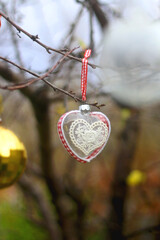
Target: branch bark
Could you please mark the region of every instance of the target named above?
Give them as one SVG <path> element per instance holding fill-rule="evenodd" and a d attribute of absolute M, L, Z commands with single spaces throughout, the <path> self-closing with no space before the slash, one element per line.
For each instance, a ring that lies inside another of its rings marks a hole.
<path fill-rule="evenodd" d="M 59 224 L 62 230 L 62 239 L 65 240 L 73 240 L 77 239 L 74 233 L 74 227 L 72 222 L 63 204 L 63 198 L 65 194 L 65 190 L 63 185 L 61 184 L 62 180 L 57 176 L 54 164 L 54 160 L 53 156 L 54 150 L 52 143 L 52 137 L 53 133 L 51 134 L 50 108 L 48 102 L 43 100 L 42 98 L 38 99 L 35 95 L 35 97 L 34 101 L 32 98 L 32 103 L 36 118 L 37 122 L 39 136 L 40 142 L 40 147 L 41 159 L 42 169 L 45 181 L 48 188 L 50 192 L 52 199 L 52 201 L 56 209 Z"/>
<path fill-rule="evenodd" d="M 15 28 L 16 28 L 19 33 L 23 32 L 25 35 L 38 44 L 42 47 L 43 47 L 50 55 L 51 51 L 58 53 L 62 55 L 66 55 L 65 54 L 66 51 L 59 50 L 46 45 L 39 40 L 39 36 L 37 35 L 33 35 L 28 32 L 14 22 L 5 14 L 1 11 L 0 10 L 0 15 L 6 19 L 6 21 L 7 21 Z M 82 59 L 69 54 L 67 57 L 74 60 L 81 62 L 82 62 Z M 96 67 L 100 67 L 94 64 L 92 64 L 88 62 L 88 65 L 95 69 Z"/>
<path fill-rule="evenodd" d="M 4 86 L 0 85 L 0 89 L 9 90 L 20 90 L 25 94 L 29 93 L 31 89 L 30 87 L 30 90 L 25 90 L 25 88 L 40 80 L 41 80 L 51 87 L 54 91 L 58 91 L 72 98 L 77 102 L 81 102 L 81 103 L 90 105 L 98 108 L 99 109 L 104 106 L 106 105 L 104 104 L 98 104 L 98 102 L 90 103 L 86 101 L 84 101 L 80 98 L 75 95 L 72 91 L 69 92 L 63 89 L 58 87 L 47 80 L 44 78 L 49 77 L 50 73 L 54 71 L 60 63 L 62 63 L 69 53 L 75 49 L 75 48 L 65 54 L 60 60 L 45 73 L 43 75 L 39 75 L 29 70 L 24 68 L 13 62 L 5 58 L 0 56 L 0 59 L 13 65 L 21 70 L 30 74 L 36 77 L 37 78 L 32 78 L 28 80 L 26 80 L 25 81 L 24 76 L 16 74 L 5 65 L 4 64 L 0 64 L 0 74 L 2 77 L 10 82 L 14 83 L 15 84 L 8 85 L 8 84 Z"/>
<path fill-rule="evenodd" d="M 103 30 L 108 26 L 108 20 L 100 5 L 100 3 L 96 0 L 87 0 L 95 15 L 100 25 Z"/>

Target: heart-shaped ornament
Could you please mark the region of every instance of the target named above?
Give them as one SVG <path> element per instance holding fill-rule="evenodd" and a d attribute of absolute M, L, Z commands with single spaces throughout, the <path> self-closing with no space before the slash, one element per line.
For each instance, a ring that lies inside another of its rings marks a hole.
<path fill-rule="evenodd" d="M 109 119 L 101 112 L 90 112 L 90 105 L 80 105 L 79 110 L 71 111 L 66 113 L 59 119 L 58 124 L 58 132 L 63 145 L 66 149 L 71 155 L 73 157 L 77 160 L 81 162 L 90 162 L 94 158 L 102 151 L 106 144 L 110 135 L 111 127 Z"/>

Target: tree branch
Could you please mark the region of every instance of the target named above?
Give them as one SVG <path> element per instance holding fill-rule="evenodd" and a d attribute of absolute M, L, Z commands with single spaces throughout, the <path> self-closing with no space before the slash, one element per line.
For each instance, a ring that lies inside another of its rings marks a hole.
<path fill-rule="evenodd" d="M 89 5 L 93 11 L 103 31 L 107 26 L 108 24 L 108 20 L 105 14 L 101 8 L 100 4 L 98 0 L 87 0 L 87 1 Z"/>
<path fill-rule="evenodd" d="M 67 91 L 56 86 L 52 84 L 47 80 L 45 78 L 49 76 L 57 67 L 58 65 L 64 61 L 64 60 L 68 55 L 69 54 L 77 48 L 75 48 L 65 54 L 56 64 L 45 73 L 43 75 L 39 75 L 31 71 L 26 69 L 11 61 L 5 58 L 0 56 L 0 59 L 7 62 L 24 71 L 36 77 L 37 78 L 28 79 L 30 80 L 26 81 L 16 84 L 9 85 L 3 86 L 0 85 L 0 89 L 11 90 L 15 90 L 24 88 L 29 86 L 39 80 L 41 80 L 51 87 L 54 91 L 58 91 L 72 98 L 76 101 L 96 107 L 99 109 L 104 106 L 106 105 L 102 104 L 98 104 L 98 102 L 93 103 L 89 103 L 85 101 L 84 101 L 75 95 L 72 91 L 70 92 Z M 2 76 L 4 77 L 3 73 Z"/>
<path fill-rule="evenodd" d="M 2 12 L 0 10 L 0 15 L 4 17 L 12 26 L 16 28 L 19 33 L 21 33 L 22 32 L 32 40 L 34 41 L 42 47 L 50 54 L 52 50 L 53 51 L 56 52 L 62 55 L 65 55 L 64 51 L 56 49 L 46 45 L 37 39 L 39 39 L 39 36 L 37 35 L 33 35 L 28 32 L 19 26 L 15 23 L 6 15 Z M 67 57 L 74 60 L 81 62 L 82 62 L 82 59 L 74 56 L 72 55 L 68 55 Z M 95 69 L 96 67 L 100 67 L 94 64 L 92 64 L 88 62 L 88 65 Z"/>
<path fill-rule="evenodd" d="M 138 110 L 133 110 L 131 113 L 130 117 L 126 120 L 125 126 L 120 135 L 119 141 L 119 145 L 116 154 L 116 159 L 115 168 L 112 185 L 111 188 L 111 204 L 109 217 L 107 222 L 109 223 L 108 228 L 109 239 L 113 239 L 124 240 L 125 238 L 123 231 L 125 215 L 124 214 L 125 201 L 126 201 L 128 187 L 126 183 L 126 178 L 128 175 L 130 171 L 132 162 L 133 162 L 139 131 L 140 126 L 139 125 L 139 120 L 140 114 Z"/>

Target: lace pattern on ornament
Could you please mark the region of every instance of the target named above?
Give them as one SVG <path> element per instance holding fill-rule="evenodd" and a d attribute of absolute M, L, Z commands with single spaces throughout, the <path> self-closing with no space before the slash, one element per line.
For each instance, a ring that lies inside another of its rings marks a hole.
<path fill-rule="evenodd" d="M 108 134 L 108 128 L 105 123 L 101 122 L 103 121 L 98 121 L 91 124 L 89 124 L 86 120 L 82 119 L 76 119 L 71 125 L 69 131 L 69 135 L 72 142 L 72 143 L 86 155 L 87 155 L 92 151 L 102 146 L 105 142 L 107 138 Z"/>

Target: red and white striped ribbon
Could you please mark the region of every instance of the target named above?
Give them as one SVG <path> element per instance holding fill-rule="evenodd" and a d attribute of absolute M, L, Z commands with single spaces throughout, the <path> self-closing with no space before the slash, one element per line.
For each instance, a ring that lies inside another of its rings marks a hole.
<path fill-rule="evenodd" d="M 81 84 L 82 100 L 85 101 L 86 101 L 86 96 L 87 84 L 87 80 L 88 66 L 88 62 L 87 58 L 91 55 L 91 49 L 89 49 L 85 51 L 84 58 L 83 57 L 82 62 L 81 77 Z"/>

